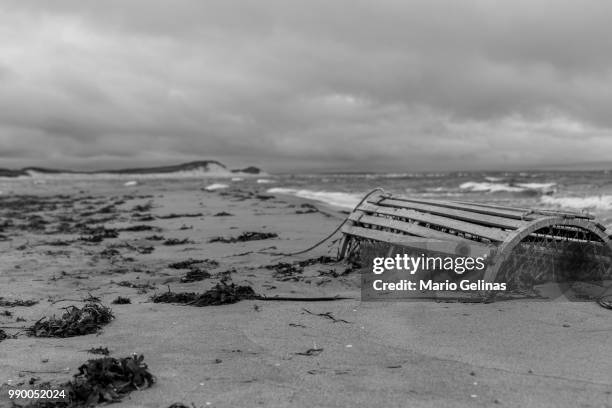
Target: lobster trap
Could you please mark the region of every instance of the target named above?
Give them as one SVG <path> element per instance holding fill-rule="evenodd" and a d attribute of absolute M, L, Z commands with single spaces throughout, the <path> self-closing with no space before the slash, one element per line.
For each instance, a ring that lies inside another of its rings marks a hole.
<path fill-rule="evenodd" d="M 454 256 L 488 256 L 488 266 L 483 273 L 482 280 L 486 282 L 505 282 L 511 290 L 525 290 L 546 282 L 591 281 L 612 280 L 612 243 L 609 231 L 590 214 L 575 212 L 525 208 L 460 201 L 447 201 L 409 198 L 382 192 L 368 196 L 351 212 L 342 228 L 343 239 L 340 251 L 340 258 L 349 258 L 357 256 L 363 243 L 386 243 L 392 246 L 409 247 L 426 250 L 431 249 Z"/>

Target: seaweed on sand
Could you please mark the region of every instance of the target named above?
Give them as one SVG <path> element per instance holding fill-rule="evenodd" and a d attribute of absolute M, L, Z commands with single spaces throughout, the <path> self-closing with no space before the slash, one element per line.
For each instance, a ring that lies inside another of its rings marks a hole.
<path fill-rule="evenodd" d="M 318 264 L 328 264 L 337 262 L 334 258 L 327 256 L 322 256 L 315 258 L 311 258 L 299 261 L 295 261 L 291 263 L 287 262 L 281 262 L 265 266 L 266 269 L 273 270 L 274 272 L 273 277 L 281 281 L 292 280 L 297 280 L 299 279 L 295 276 L 304 272 L 304 268 L 310 266 Z"/>
<path fill-rule="evenodd" d="M 301 210 L 296 210 L 295 214 L 303 214 L 318 213 L 319 211 L 317 207 L 311 204 L 308 203 L 304 203 L 300 205 Z"/>
<path fill-rule="evenodd" d="M 297 262 L 299 266 L 304 267 L 313 265 L 318 264 L 326 264 L 335 263 L 338 261 L 334 258 L 329 256 L 324 255 L 316 258 L 311 258 Z"/>
<path fill-rule="evenodd" d="M 92 348 L 87 350 L 88 353 L 92 354 L 103 355 L 108 356 L 110 353 L 109 349 L 106 347 L 99 347 L 95 348 Z"/>
<path fill-rule="evenodd" d="M 173 292 L 169 290 L 163 294 L 151 296 L 151 300 L 155 303 L 173 303 L 188 304 L 192 302 L 198 298 L 198 294 L 194 292 L 185 292 L 179 293 Z"/>
<path fill-rule="evenodd" d="M 136 283 L 128 281 L 121 281 L 116 283 L 118 285 L 124 287 L 130 287 L 128 288 L 138 289 L 144 293 L 148 290 L 155 289 L 155 285 L 148 283 Z"/>
<path fill-rule="evenodd" d="M 85 236 L 80 237 L 80 240 L 88 242 L 94 242 L 94 243 L 103 241 L 104 239 L 115 238 L 119 237 L 119 231 L 115 229 L 111 229 L 103 227 L 99 227 L 97 228 L 89 228 L 84 230 Z"/>
<path fill-rule="evenodd" d="M 0 342 L 1 342 L 6 339 L 9 338 L 9 334 L 8 336 L 4 331 L 0 329 Z"/>
<path fill-rule="evenodd" d="M 0 307 L 15 307 L 19 306 L 28 307 L 32 306 L 38 303 L 38 301 L 32 300 L 20 300 L 20 299 L 12 301 L 6 300 L 4 298 L 0 297 Z"/>
<path fill-rule="evenodd" d="M 275 264 L 266 266 L 266 269 L 274 270 L 273 277 L 277 279 L 282 281 L 291 280 L 295 280 L 299 279 L 294 275 L 303 274 L 303 268 L 299 265 L 286 262 L 280 262 Z"/>
<path fill-rule="evenodd" d="M 158 215 L 157 218 L 162 219 L 169 219 L 187 217 L 200 217 L 204 215 L 201 213 L 188 213 L 180 214 L 170 213 L 172 214 L 162 215 Z"/>
<path fill-rule="evenodd" d="M 219 263 L 215 260 L 211 259 L 189 259 L 182 261 L 176 262 L 168 265 L 169 268 L 176 269 L 189 269 L 193 267 L 197 264 L 197 266 L 202 266 L 199 264 L 204 264 L 204 266 L 211 268 L 219 267 Z"/>
<path fill-rule="evenodd" d="M 129 298 L 119 296 L 110 303 L 115 304 L 131 304 L 131 299 Z"/>
<path fill-rule="evenodd" d="M 143 362 L 144 356 L 134 354 L 133 356 L 119 359 L 107 357 L 89 360 L 79 367 L 79 372 L 75 374 L 73 380 L 60 385 L 57 389 L 66 389 L 68 396 L 67 400 L 62 400 L 55 402 L 48 402 L 41 406 L 52 407 L 90 407 L 97 404 L 118 402 L 133 391 L 150 387 L 156 382 L 155 378 L 150 372 L 147 365 Z"/>
<path fill-rule="evenodd" d="M 193 268 L 189 271 L 179 280 L 183 283 L 187 283 L 199 281 L 206 279 L 211 277 L 211 274 L 207 271 L 203 269 Z"/>
<path fill-rule="evenodd" d="M 141 224 L 137 224 L 119 229 L 119 231 L 133 232 L 150 231 L 161 231 L 161 228 L 154 226 Z"/>
<path fill-rule="evenodd" d="M 142 213 L 144 214 L 138 213 L 136 213 L 131 216 L 134 218 L 134 219 L 142 222 L 149 221 L 154 221 L 155 219 L 156 218 L 149 213 Z"/>
<path fill-rule="evenodd" d="M 163 245 L 168 246 L 182 245 L 189 244 L 191 244 L 196 243 L 187 238 L 183 239 L 170 238 L 163 242 Z"/>
<path fill-rule="evenodd" d="M 224 237 L 215 237 L 208 241 L 211 243 L 217 242 L 228 243 L 245 242 L 249 241 L 270 239 L 277 238 L 278 234 L 274 233 L 262 232 L 245 232 L 237 237 L 226 238 Z"/>
<path fill-rule="evenodd" d="M 161 241 L 166 239 L 162 236 L 158 235 L 153 235 L 143 238 L 150 241 Z"/>
<path fill-rule="evenodd" d="M 148 202 L 148 203 L 142 205 L 138 205 L 134 206 L 131 210 L 133 212 L 144 213 L 148 212 L 153 208 L 153 204 L 152 202 Z"/>
<path fill-rule="evenodd" d="M 39 337 L 57 337 L 64 338 L 96 333 L 105 325 L 109 323 L 113 320 L 114 316 L 110 308 L 97 302 L 90 302 L 81 308 L 74 306 L 70 306 L 66 308 L 64 313 L 59 319 L 54 316 L 50 318 L 44 317 L 36 322 L 34 325 L 25 330 L 30 336 Z"/>
<path fill-rule="evenodd" d="M 256 198 L 260 200 L 266 201 L 272 199 L 276 198 L 275 197 L 274 195 L 258 194 L 256 194 L 255 197 Z"/>
<path fill-rule="evenodd" d="M 155 295 L 150 299 L 155 303 L 178 303 L 201 307 L 206 306 L 229 304 L 233 304 L 246 299 L 254 299 L 258 297 L 250 286 L 240 286 L 233 283 L 229 284 L 223 281 L 216 284 L 212 289 L 200 294 L 191 292 L 185 293 L 177 293 L 169 291 L 159 295 Z"/>

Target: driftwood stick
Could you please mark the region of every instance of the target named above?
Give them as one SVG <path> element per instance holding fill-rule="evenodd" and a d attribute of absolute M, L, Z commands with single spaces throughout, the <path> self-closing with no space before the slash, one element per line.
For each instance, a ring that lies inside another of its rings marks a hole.
<path fill-rule="evenodd" d="M 275 297 L 257 296 L 252 299 L 267 301 L 302 301 L 307 302 L 326 301 L 349 300 L 355 300 L 354 298 L 348 297 L 289 297 Z"/>

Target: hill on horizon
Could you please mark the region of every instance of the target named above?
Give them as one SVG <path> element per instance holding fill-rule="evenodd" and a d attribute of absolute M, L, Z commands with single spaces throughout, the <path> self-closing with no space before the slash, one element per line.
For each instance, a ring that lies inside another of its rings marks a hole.
<path fill-rule="evenodd" d="M 103 174 L 132 175 L 167 174 L 174 173 L 200 171 L 214 173 L 231 173 L 260 174 L 262 171 L 258 167 L 251 166 L 241 169 L 228 169 L 226 165 L 216 160 L 199 160 L 175 165 L 118 169 L 96 170 L 87 171 L 85 170 L 75 170 L 57 169 L 32 166 L 19 169 L 6 169 L 0 168 L 0 177 L 7 177 L 32 176 L 32 173 L 37 173 L 50 175 L 54 174 L 97 175 Z"/>

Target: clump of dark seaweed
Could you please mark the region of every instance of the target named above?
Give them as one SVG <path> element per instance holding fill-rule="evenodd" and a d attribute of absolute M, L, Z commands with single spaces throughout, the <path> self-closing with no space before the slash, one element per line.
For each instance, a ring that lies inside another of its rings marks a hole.
<path fill-rule="evenodd" d="M 96 333 L 105 325 L 109 323 L 114 317 L 111 309 L 97 302 L 90 302 L 81 308 L 74 306 L 70 306 L 66 308 L 64 313 L 59 319 L 54 316 L 50 318 L 44 317 L 36 322 L 34 325 L 25 330 L 29 335 L 37 337 L 59 337 L 64 338 Z"/>
<path fill-rule="evenodd" d="M 133 391 L 151 387 L 155 382 L 155 378 L 150 372 L 147 365 L 143 362 L 144 358 L 141 354 L 119 359 L 108 357 L 91 360 L 79 367 L 79 373 L 75 375 L 73 380 L 62 386 L 69 391 L 70 401 L 68 407 L 92 406 L 96 404 L 117 402 Z"/>
<path fill-rule="evenodd" d="M 274 264 L 265 266 L 266 269 L 274 270 L 273 276 L 277 279 L 282 281 L 291 280 L 297 280 L 295 275 L 303 273 L 303 268 L 299 265 L 286 262 L 281 262 Z"/>
<path fill-rule="evenodd" d="M 118 238 L 119 234 L 118 230 L 110 228 L 100 227 L 95 228 L 88 228 L 83 231 L 85 235 L 79 238 L 80 240 L 88 242 L 100 242 L 105 239 L 114 238 Z"/>
<path fill-rule="evenodd" d="M 157 235 L 152 235 L 144 238 L 147 240 L 152 241 L 161 241 L 165 239 L 163 236 Z"/>
<path fill-rule="evenodd" d="M 213 215 L 213 216 L 218 217 L 233 216 L 235 215 L 224 211 L 221 212 L 219 212 Z"/>
<path fill-rule="evenodd" d="M 198 294 L 194 292 L 185 292 L 179 293 L 173 292 L 169 289 L 168 291 L 162 294 L 152 296 L 151 299 L 154 303 L 174 303 L 187 304 L 194 301 L 198 296 Z"/>
<path fill-rule="evenodd" d="M 134 206 L 131 210 L 133 212 L 144 213 L 149 212 L 153 207 L 153 203 L 151 202 L 149 202 L 143 205 L 138 205 Z"/>
<path fill-rule="evenodd" d="M 163 242 L 163 245 L 169 246 L 182 245 L 188 244 L 192 244 L 195 243 L 187 238 L 183 239 L 170 238 Z"/>
<path fill-rule="evenodd" d="M 178 303 L 201 307 L 236 303 L 242 300 L 249 299 L 253 299 L 258 297 L 250 286 L 240 286 L 233 283 L 229 283 L 223 281 L 216 284 L 212 289 L 200 294 L 191 292 L 185 293 L 176 293 L 169 290 L 165 293 L 153 296 L 151 299 L 154 303 Z"/>
<path fill-rule="evenodd" d="M 20 300 L 20 299 L 12 301 L 6 300 L 4 298 L 0 297 L 0 307 L 18 307 L 16 306 L 25 307 L 29 307 L 34 305 L 38 303 L 38 301 L 32 300 Z"/>
<path fill-rule="evenodd" d="M 93 215 L 100 214 L 107 214 L 112 213 L 116 211 L 116 207 L 113 205 L 108 205 L 99 209 L 83 212 L 79 215 L 82 217 L 89 217 Z"/>
<path fill-rule="evenodd" d="M 61 240 L 57 239 L 59 240 L 50 241 L 45 243 L 45 245 L 54 246 L 68 246 L 75 242 L 71 240 Z"/>
<path fill-rule="evenodd" d="M 110 353 L 109 349 L 106 347 L 95 347 L 97 348 L 92 348 L 87 350 L 88 353 L 93 354 L 108 356 Z"/>
<path fill-rule="evenodd" d="M 187 217 L 200 217 L 204 215 L 201 213 L 190 213 L 178 214 L 172 213 L 170 214 L 157 216 L 157 218 L 162 219 L 169 219 Z"/>
<path fill-rule="evenodd" d="M 136 232 L 147 231 L 161 231 L 161 228 L 149 225 L 141 224 L 136 224 L 138 225 L 133 225 L 128 227 L 122 228 L 118 231 Z"/>
<path fill-rule="evenodd" d="M 334 258 L 329 256 L 322 255 L 324 256 L 321 256 L 316 258 L 312 258 L 296 262 L 299 266 L 304 267 L 313 265 L 318 264 L 328 264 L 337 262 L 338 261 Z"/>
<path fill-rule="evenodd" d="M 300 209 L 296 210 L 295 214 L 301 214 L 318 213 L 319 211 L 317 207 L 311 204 L 307 203 L 304 203 L 299 206 L 303 209 Z"/>
<path fill-rule="evenodd" d="M 274 195 L 258 194 L 257 195 L 256 193 L 255 198 L 265 201 L 272 199 L 276 198 L 275 197 Z"/>
<path fill-rule="evenodd" d="M 121 281 L 116 284 L 123 287 L 127 287 L 140 290 L 146 292 L 146 290 L 155 289 L 155 286 L 149 283 L 136 283 L 128 281 Z"/>
<path fill-rule="evenodd" d="M 115 304 L 131 304 L 131 299 L 129 298 L 119 296 L 110 303 Z"/>
<path fill-rule="evenodd" d="M 110 258 L 121 255 L 120 254 L 120 253 L 121 252 L 114 248 L 106 248 L 100 252 L 100 256 L 104 257 L 105 258 Z"/>
<path fill-rule="evenodd" d="M 203 280 L 211 277 L 211 274 L 207 271 L 203 269 L 193 268 L 183 276 L 180 280 L 181 282 L 186 283 L 194 282 Z"/>
<path fill-rule="evenodd" d="M 0 330 L 0 342 L 1 342 L 6 339 L 10 337 L 9 336 L 6 332 L 1 329 Z"/>
<path fill-rule="evenodd" d="M 334 258 L 327 256 L 321 256 L 316 258 L 312 258 L 300 261 L 296 261 L 291 263 L 287 262 L 281 262 L 265 266 L 266 269 L 273 270 L 274 272 L 273 276 L 277 279 L 282 281 L 291 280 L 299 280 L 295 275 L 302 274 L 305 267 L 311 266 L 317 264 L 328 264 L 337 262 Z"/>
<path fill-rule="evenodd" d="M 245 232 L 237 237 L 232 237 L 228 238 L 222 237 L 215 237 L 208 241 L 211 243 L 216 242 L 229 243 L 244 242 L 249 241 L 270 239 L 278 237 L 278 234 L 274 233 L 262 232 Z"/>
<path fill-rule="evenodd" d="M 195 265 L 201 266 L 202 265 L 209 268 L 214 268 L 219 266 L 219 264 L 216 260 L 208 259 L 204 259 L 200 260 L 196 259 L 189 259 L 182 261 L 176 262 L 168 265 L 169 268 L 176 269 L 187 269 L 191 268 Z"/>
<path fill-rule="evenodd" d="M 151 221 L 155 220 L 155 217 L 148 213 L 140 214 L 142 213 L 136 213 L 131 216 L 136 220 L 144 222 L 147 221 Z"/>

